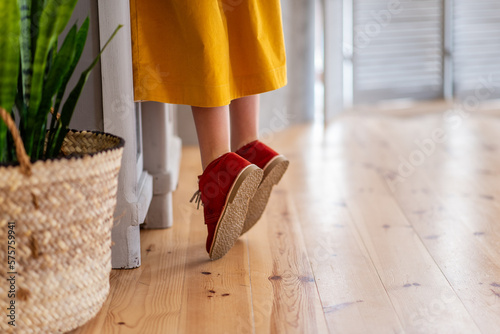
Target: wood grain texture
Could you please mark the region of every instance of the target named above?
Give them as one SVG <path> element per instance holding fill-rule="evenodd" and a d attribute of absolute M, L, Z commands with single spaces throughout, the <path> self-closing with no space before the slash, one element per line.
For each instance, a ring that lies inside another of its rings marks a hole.
<path fill-rule="evenodd" d="M 498 165 L 498 157 L 495 153 L 497 144 L 492 140 L 498 135 L 490 129 L 500 127 L 500 120 L 487 116 L 478 115 L 456 126 L 448 128 L 448 140 L 441 144 L 436 145 L 423 164 L 403 182 L 397 184 L 395 196 L 415 230 L 456 293 L 456 296 L 449 294 L 438 297 L 433 312 L 437 318 L 439 307 L 448 306 L 448 301 L 459 298 L 483 333 L 489 333 L 499 326 L 500 299 L 498 299 L 498 281 L 500 264 L 498 242 L 500 238 L 500 230 L 496 222 L 498 215 L 498 180 L 498 172 L 490 170 Z M 390 145 L 391 151 L 402 154 L 416 150 L 408 141 L 402 141 L 397 145 Z M 447 127 L 437 118 L 427 118 L 428 128 Z M 423 139 L 422 128 L 414 130 Z"/>
<path fill-rule="evenodd" d="M 201 212 L 187 202 L 197 187 L 196 177 L 200 172 L 197 148 L 184 148 L 179 188 L 174 195 L 174 227 L 167 230 L 141 231 L 143 265 L 138 269 L 112 271 L 110 296 L 96 318 L 72 333 L 497 333 L 500 323 L 500 228 L 498 224 L 500 191 L 499 120 L 495 113 L 478 112 L 467 117 L 454 116 L 435 108 L 432 113 L 418 111 L 404 114 L 376 111 L 351 112 L 341 115 L 326 129 L 310 125 L 296 126 L 267 138 L 269 144 L 292 160 L 289 170 L 272 194 L 267 208 L 260 222 L 237 242 L 234 248 L 221 260 L 210 262 L 204 249 L 206 233 Z M 440 143 L 427 141 L 437 129 L 441 129 L 447 138 Z"/>
<path fill-rule="evenodd" d="M 279 187 L 274 193 L 268 204 L 268 209 L 259 224 L 248 232 L 252 290 L 252 296 L 256 333 L 323 333 L 327 331 L 326 323 L 316 285 L 302 237 L 302 233 L 288 193 Z"/>

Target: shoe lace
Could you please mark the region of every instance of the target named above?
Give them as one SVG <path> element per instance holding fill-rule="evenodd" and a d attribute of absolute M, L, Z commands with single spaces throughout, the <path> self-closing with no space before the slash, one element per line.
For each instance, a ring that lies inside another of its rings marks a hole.
<path fill-rule="evenodd" d="M 194 200 L 197 205 L 197 209 L 199 209 L 200 204 L 200 202 L 203 207 L 203 203 L 201 201 L 201 191 L 199 190 L 197 190 L 193 195 L 191 199 L 190 198 L 190 203 L 194 202 L 192 201 Z"/>

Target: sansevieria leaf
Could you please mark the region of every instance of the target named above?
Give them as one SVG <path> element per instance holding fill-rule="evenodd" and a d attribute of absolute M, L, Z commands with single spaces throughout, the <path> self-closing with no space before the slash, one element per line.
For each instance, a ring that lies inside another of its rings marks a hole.
<path fill-rule="evenodd" d="M 27 137 L 25 143 L 27 152 L 31 157 L 34 141 L 34 128 L 41 125 L 36 123 L 36 118 L 42 97 L 43 83 L 47 62 L 47 58 L 51 49 L 53 49 L 57 40 L 58 36 L 63 30 L 70 18 L 77 0 L 46 0 L 43 10 L 40 17 L 40 23 L 38 29 L 38 35 L 36 43 L 36 49 L 33 64 L 33 72 L 31 84 L 31 94 L 28 108 Z"/>
<path fill-rule="evenodd" d="M 32 60 L 35 56 L 36 46 L 36 41 L 38 37 L 38 33 L 39 29 L 38 28 L 40 24 L 40 19 L 44 6 L 45 0 L 25 0 L 31 3 L 30 13 L 31 21 L 30 19 L 31 29 L 31 46 Z"/>
<path fill-rule="evenodd" d="M 47 57 L 50 51 L 54 46 L 57 41 L 58 36 L 63 30 L 70 18 L 77 0 L 47 0 L 40 17 L 40 21 L 38 29 L 38 36 L 36 44 L 36 49 L 34 58 L 31 94 L 29 109 L 31 115 L 36 114 L 42 96 L 43 82 L 46 65 Z"/>
<path fill-rule="evenodd" d="M 68 33 L 59 51 L 55 56 L 52 68 L 51 68 L 45 81 L 39 114 L 47 114 L 46 110 L 49 110 L 52 104 L 52 100 L 59 90 L 63 82 L 64 77 L 69 70 L 75 56 L 76 51 L 75 47 L 76 43 L 76 34 L 77 36 L 76 26 L 73 26 Z"/>
<path fill-rule="evenodd" d="M 49 153 L 54 151 L 50 148 L 53 148 L 55 133 L 57 117 L 60 107 L 63 98 L 69 81 L 80 59 L 84 49 L 86 43 L 89 27 L 90 22 L 88 16 L 78 31 L 76 38 L 75 53 L 73 60 L 68 70 L 63 77 L 61 86 L 57 94 L 54 109 L 54 113 L 51 120 L 50 126 L 50 130 L 48 139 L 47 152 Z"/>
<path fill-rule="evenodd" d="M 18 0 L 19 4 L 21 20 L 21 37 L 20 41 L 21 67 L 21 86 L 23 99 L 25 104 L 28 105 L 30 97 L 30 92 L 32 69 L 32 49 L 31 40 L 32 30 L 31 13 L 33 0 Z M 34 1 L 35 5 L 39 1 Z"/>
<path fill-rule="evenodd" d="M 55 113 L 59 112 L 60 105 L 66 90 L 67 85 L 80 59 L 84 49 L 86 43 L 89 27 L 89 18 L 87 17 L 80 28 L 77 34 L 76 39 L 76 50 L 74 58 L 72 63 L 68 71 L 65 75 L 63 79 L 61 87 L 56 98 L 55 109 Z"/>
<path fill-rule="evenodd" d="M 37 152 L 33 152 L 34 156 L 31 157 L 35 159 L 41 158 L 41 154 L 43 153 L 43 142 L 45 139 L 45 131 L 47 120 L 48 111 L 50 110 L 54 98 L 61 86 L 62 82 L 72 63 L 76 52 L 75 45 L 76 43 L 77 29 L 75 24 L 68 33 L 59 51 L 55 54 L 53 63 L 45 80 L 41 103 L 37 115 L 36 123 L 43 126 L 40 128 L 36 128 L 34 137 L 35 143 L 35 147 L 38 147 Z"/>
<path fill-rule="evenodd" d="M 10 112 L 15 100 L 19 67 L 19 54 L 20 14 L 17 0 L 2 0 L 0 3 L 0 106 Z"/>
<path fill-rule="evenodd" d="M 55 144 L 51 149 L 50 153 L 54 154 L 59 151 L 62 145 L 65 136 L 67 132 L 67 128 L 72 117 L 74 110 L 82 91 L 85 84 L 89 76 L 91 71 L 98 62 L 102 54 L 110 42 L 114 37 L 118 31 L 123 27 L 120 24 L 115 30 L 102 49 L 91 65 L 82 73 L 78 82 L 74 89 L 72 90 L 63 106 L 61 114 L 60 124 L 56 131 L 55 140 Z"/>
<path fill-rule="evenodd" d="M 10 112 L 15 101 L 17 86 L 17 82 L 19 70 L 19 59 L 20 55 L 19 46 L 20 22 L 20 14 L 17 0 L 1 0 L 0 3 L 0 106 Z M 3 121 L 0 120 L 0 162 L 5 162 L 7 154 L 7 129 Z"/>

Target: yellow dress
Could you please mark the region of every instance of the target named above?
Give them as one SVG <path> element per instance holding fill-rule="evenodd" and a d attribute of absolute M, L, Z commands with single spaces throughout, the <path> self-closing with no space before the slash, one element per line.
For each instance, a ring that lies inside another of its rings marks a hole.
<path fill-rule="evenodd" d="M 183 104 L 204 107 L 213 107 L 227 105 L 233 99 L 274 90 L 286 85 L 286 60 L 279 0 L 130 0 L 135 101 L 153 101 L 176 104 Z"/>

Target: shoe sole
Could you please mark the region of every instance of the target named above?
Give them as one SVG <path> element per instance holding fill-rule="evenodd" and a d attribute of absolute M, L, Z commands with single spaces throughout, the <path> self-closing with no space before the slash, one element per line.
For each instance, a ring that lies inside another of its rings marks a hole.
<path fill-rule="evenodd" d="M 250 201 L 255 194 L 262 180 L 263 175 L 263 171 L 255 165 L 250 165 L 243 169 L 237 177 L 232 186 L 227 197 L 221 216 L 218 221 L 209 254 L 210 260 L 216 260 L 222 257 L 231 249 L 241 233 L 246 217 Z"/>
<path fill-rule="evenodd" d="M 279 182 L 288 168 L 289 162 L 284 156 L 280 155 L 272 159 L 264 168 L 264 174 L 263 179 L 254 197 L 251 199 L 247 215 L 241 234 L 242 235 L 254 226 L 261 217 L 267 205 L 273 186 L 279 183 Z"/>

